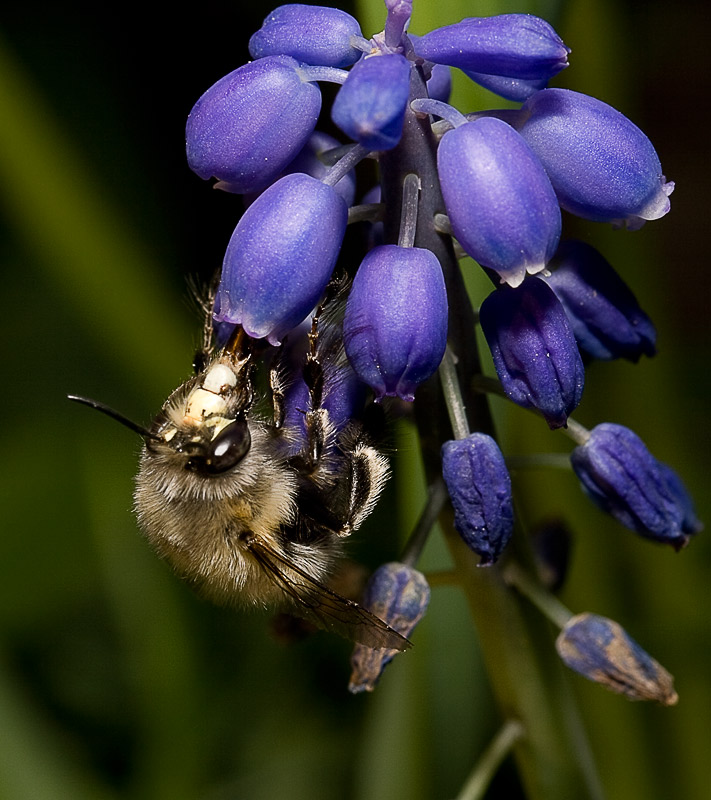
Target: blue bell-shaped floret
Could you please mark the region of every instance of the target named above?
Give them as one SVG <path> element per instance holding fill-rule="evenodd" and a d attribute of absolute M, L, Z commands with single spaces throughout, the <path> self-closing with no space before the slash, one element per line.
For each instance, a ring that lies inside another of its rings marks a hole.
<path fill-rule="evenodd" d="M 241 324 L 247 334 L 255 338 L 266 338 L 273 345 L 279 344 L 282 337 L 302 321 L 317 303 L 329 280 L 339 253 L 347 222 L 347 206 L 336 190 L 307 175 L 297 173 L 285 176 L 267 189 L 245 212 L 234 231 L 226 252 L 221 278 L 216 297 L 214 317 L 217 321 Z"/>
<path fill-rule="evenodd" d="M 667 465 L 660 462 L 651 454 L 642 441 L 633 431 L 621 425 L 605 422 L 592 429 L 586 442 L 574 449 L 571 455 L 571 464 L 585 491 L 598 506 L 625 526 L 654 541 L 669 544 L 677 550 L 685 546 L 691 535 L 702 528 L 694 513 L 691 500 L 679 478 Z"/>
<path fill-rule="evenodd" d="M 258 191 L 271 183 L 300 152 L 315 127 L 321 107 L 321 94 L 317 85 L 303 80 L 297 62 L 288 56 L 271 56 L 244 65 L 221 79 L 203 94 L 191 111 L 186 126 L 186 141 L 187 157 L 190 168 L 205 180 L 213 177 L 230 185 L 230 190 L 239 193 Z"/>
<path fill-rule="evenodd" d="M 343 337 L 347 356 L 359 378 L 373 389 L 377 400 L 387 396 L 397 396 L 404 400 L 413 401 L 416 387 L 437 370 L 446 348 L 448 306 L 442 269 L 436 257 L 430 250 L 383 244 L 367 253 L 356 274 L 346 306 Z"/>
<path fill-rule="evenodd" d="M 335 124 L 348 136 L 370 150 L 377 151 L 389 150 L 397 145 L 401 137 L 405 111 L 409 97 L 410 63 L 404 56 L 395 53 L 365 57 L 354 65 L 334 101 L 331 115 Z"/>
<path fill-rule="evenodd" d="M 656 331 L 652 322 L 640 307 L 632 291 L 597 250 L 584 242 L 572 240 L 562 243 L 552 263 L 554 269 L 550 276 L 544 278 L 563 305 L 581 351 L 592 358 L 608 360 L 622 357 L 635 362 L 643 355 L 653 356 L 655 352 Z"/>
<path fill-rule="evenodd" d="M 529 278 L 517 289 L 501 286 L 485 299 L 480 310 L 480 322 L 492 355 L 497 373 L 506 394 L 512 401 L 524 407 L 538 409 L 552 428 L 565 427 L 568 417 L 580 402 L 584 383 L 584 368 L 575 339 L 563 307 L 551 289 L 540 278 Z"/>
<path fill-rule="evenodd" d="M 415 41 L 415 53 L 430 61 L 480 73 L 532 80 L 548 79 L 567 66 L 567 56 L 570 51 L 565 45 L 552 27 L 544 20 L 528 14 L 505 14 L 490 17 L 465 18 L 461 22 L 433 30 Z"/>
<path fill-rule="evenodd" d="M 408 637 L 425 614 L 430 598 L 430 588 L 423 574 L 406 564 L 394 562 L 380 566 L 372 575 L 367 585 L 362 602 L 365 607 L 404 637 Z M 375 650 L 360 644 L 356 644 L 351 660 L 352 672 L 348 689 L 353 693 L 373 691 L 385 667 L 399 651 L 392 649 Z"/>
<path fill-rule="evenodd" d="M 454 234 L 464 250 L 482 265 L 496 271 L 502 280 L 517 287 L 527 274 L 542 271 L 558 246 L 561 228 L 560 210 L 554 191 L 542 166 L 520 135 L 511 127 L 499 119 L 487 117 L 464 123 L 445 134 L 438 148 L 438 164 L 443 196 Z"/>
<path fill-rule="evenodd" d="M 274 55 L 288 55 L 300 62 L 316 66 L 345 67 L 355 63 L 361 55 L 360 51 L 351 46 L 351 36 L 362 37 L 360 26 L 356 19 L 344 11 L 335 8 L 300 4 L 287 4 L 277 8 L 266 17 L 261 29 L 250 37 L 249 52 L 256 59 Z"/>
<path fill-rule="evenodd" d="M 626 224 L 630 228 L 638 228 L 646 221 L 660 218 L 670 210 L 669 196 L 675 185 L 665 180 L 657 153 L 647 136 L 620 112 L 598 99 L 573 91 L 561 89 L 546 89 L 531 96 L 522 107 L 525 122 L 517 128 L 543 164 L 557 194 L 561 207 L 578 216 L 592 220 Z"/>
<path fill-rule="evenodd" d="M 474 433 L 463 439 L 448 441 L 442 447 L 442 471 L 455 513 L 455 527 L 466 544 L 481 557 L 480 566 L 490 565 L 496 562 L 511 537 L 513 529 L 513 515 L 511 481 L 501 451 L 493 438 L 483 433 Z"/>

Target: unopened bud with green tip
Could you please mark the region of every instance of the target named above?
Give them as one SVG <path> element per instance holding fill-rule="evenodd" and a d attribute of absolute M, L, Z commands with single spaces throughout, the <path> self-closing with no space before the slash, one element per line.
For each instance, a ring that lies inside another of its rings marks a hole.
<path fill-rule="evenodd" d="M 557 651 L 567 666 L 590 680 L 598 683 L 612 691 L 626 696 L 632 700 L 652 700 L 664 705 L 674 705 L 678 700 L 671 674 L 638 645 L 617 622 L 588 612 L 572 617 L 564 627 L 556 642 Z"/>

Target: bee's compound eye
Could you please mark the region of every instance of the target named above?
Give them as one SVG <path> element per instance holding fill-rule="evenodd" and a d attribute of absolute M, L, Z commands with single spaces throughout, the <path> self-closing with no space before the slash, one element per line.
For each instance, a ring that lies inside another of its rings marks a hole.
<path fill-rule="evenodd" d="M 211 474 L 218 474 L 229 470 L 242 460 L 249 450 L 251 443 L 251 437 L 247 423 L 243 420 L 235 420 L 218 435 L 211 444 L 205 462 L 206 471 Z"/>

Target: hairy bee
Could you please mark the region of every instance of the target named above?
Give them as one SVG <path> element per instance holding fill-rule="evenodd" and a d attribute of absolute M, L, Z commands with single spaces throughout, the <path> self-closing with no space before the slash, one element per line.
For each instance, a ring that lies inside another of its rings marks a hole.
<path fill-rule="evenodd" d="M 278 360 L 268 369 L 272 401 L 269 413 L 258 413 L 253 377 L 264 346 L 252 341 L 237 327 L 217 354 L 212 353 L 210 322 L 206 327 L 208 341 L 196 366 L 197 374 L 171 394 L 149 429 L 143 429 L 99 403 L 72 396 L 118 419 L 144 438 L 134 497 L 138 523 L 155 551 L 202 594 L 219 603 L 282 608 L 317 625 L 374 648 L 407 649 L 409 642 L 368 610 L 330 589 L 327 583 L 342 552 L 343 542 L 371 512 L 387 478 L 388 462 L 365 439 L 361 425 L 352 419 L 336 427 L 324 402 L 343 369 L 333 354 L 333 343 L 323 346 L 317 311 L 313 321 L 302 373 L 306 387 L 308 408 L 296 410 L 296 424 L 285 411 L 285 390 L 290 369 Z"/>

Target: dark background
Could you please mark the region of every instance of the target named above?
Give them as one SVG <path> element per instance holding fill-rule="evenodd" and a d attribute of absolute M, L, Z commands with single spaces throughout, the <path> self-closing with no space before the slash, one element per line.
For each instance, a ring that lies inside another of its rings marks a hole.
<path fill-rule="evenodd" d="M 216 609 L 198 600 L 155 559 L 138 535 L 131 514 L 131 482 L 140 441 L 108 420 L 63 399 L 70 392 L 96 397 L 146 424 L 170 391 L 188 375 L 200 321 L 187 299 L 186 276 L 208 278 L 218 266 L 241 207 L 240 198 L 213 191 L 185 166 L 183 129 L 191 105 L 210 84 L 247 60 L 246 42 L 271 6 L 206 2 L 181 15 L 150 4 L 86 8 L 73 4 L 12 4 L 0 18 L 0 255 L 4 377 L 0 595 L 0 797 L 43 798 L 415 798 L 453 797 L 498 724 L 465 606 L 456 589 L 438 588 L 412 654 L 391 666 L 373 697 L 348 697 L 348 644 L 322 635 L 288 648 L 269 635 L 269 616 Z M 618 107 L 649 134 L 676 189 L 670 215 L 634 234 L 580 223 L 570 230 L 596 243 L 632 286 L 659 329 L 659 356 L 638 364 L 597 364 L 589 370 L 585 397 L 576 418 L 588 426 L 611 420 L 634 427 L 657 456 L 677 468 L 697 499 L 701 518 L 711 520 L 707 495 L 709 298 L 708 258 L 707 47 L 708 14 L 704 3 L 613 2 L 455 5 L 419 1 L 413 33 L 468 15 L 525 9 L 549 17 L 574 51 L 560 83 L 595 95 Z M 563 513 L 577 533 L 571 574 L 562 599 L 575 611 L 590 610 L 615 618 L 676 676 L 681 701 L 674 710 L 635 705 L 571 675 L 610 799 L 705 798 L 708 776 L 711 646 L 709 630 L 711 546 L 705 533 L 680 555 L 641 540 L 584 503 L 571 474 L 537 472 L 519 478 L 520 504 L 532 521 Z M 397 518 L 389 508 L 405 495 L 416 458 L 408 431 L 401 431 L 396 480 L 354 553 L 371 566 L 396 555 L 396 542 L 381 531 L 408 527 L 421 501 L 417 496 Z M 498 409 L 507 454 L 570 449 L 566 439 L 530 425 L 526 414 Z M 425 569 L 443 568 L 447 561 L 436 541 L 425 555 Z M 487 796 L 509 790 L 506 773 Z M 380 29 L 364 22 L 366 36 Z"/>

